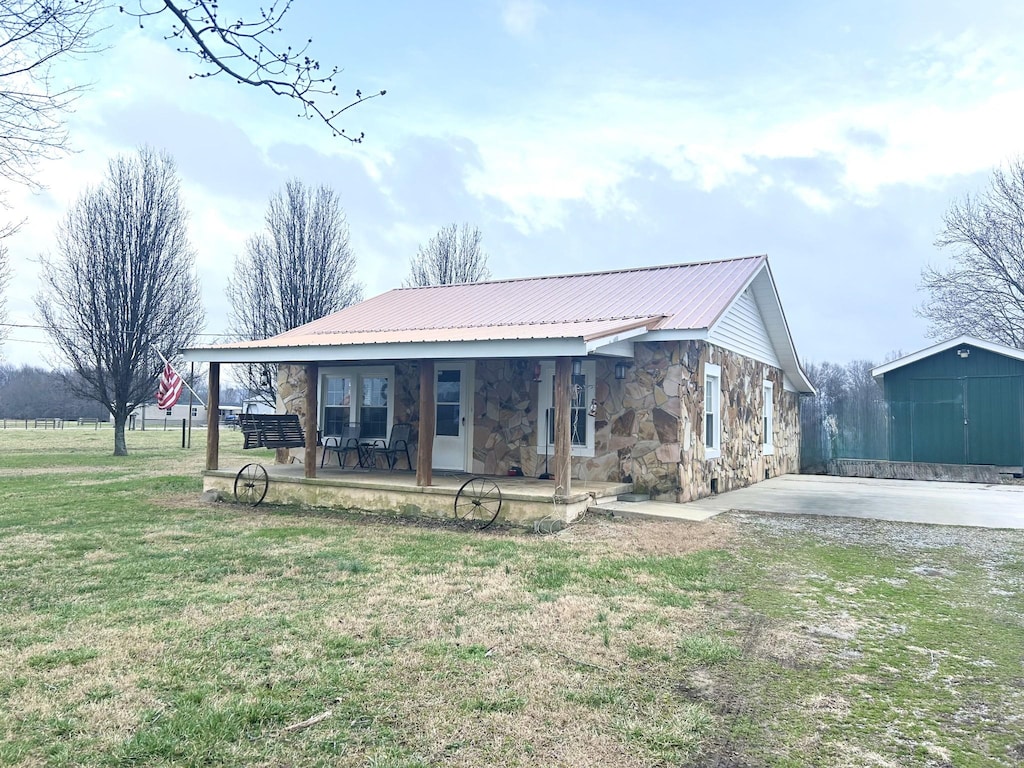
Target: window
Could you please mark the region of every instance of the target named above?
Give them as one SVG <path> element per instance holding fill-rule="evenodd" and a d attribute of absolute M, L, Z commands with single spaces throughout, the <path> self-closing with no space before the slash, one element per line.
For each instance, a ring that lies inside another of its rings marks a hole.
<path fill-rule="evenodd" d="M 711 459 L 720 457 L 721 426 L 720 422 L 721 406 L 721 370 L 719 366 L 708 363 L 705 366 L 704 382 L 705 444 L 705 458 Z"/>
<path fill-rule="evenodd" d="M 320 379 L 321 429 L 324 435 L 340 435 L 343 427 L 357 423 L 360 428 L 360 437 L 371 439 L 387 439 L 393 419 L 393 367 L 381 368 L 340 368 L 323 370 Z"/>
<path fill-rule="evenodd" d="M 570 416 L 570 431 L 572 446 L 572 455 L 594 457 L 594 441 L 593 424 L 588 414 L 588 406 L 593 397 L 596 369 L 594 361 L 583 361 L 581 373 L 577 375 L 571 375 Z M 542 362 L 541 367 L 541 377 L 538 386 L 539 408 L 540 417 L 545 423 L 538 425 L 538 452 L 543 454 L 545 450 L 545 436 L 548 452 L 553 451 L 555 430 L 554 415 L 554 362 Z"/>
<path fill-rule="evenodd" d="M 351 393 L 352 379 L 348 376 L 326 376 L 322 399 L 324 412 L 322 431 L 328 435 L 339 435 L 342 431 L 342 427 L 351 424 Z"/>
<path fill-rule="evenodd" d="M 439 370 L 436 374 L 435 397 L 436 402 L 435 421 L 435 436 L 451 436 L 458 437 L 460 433 L 460 406 L 462 387 L 461 377 L 462 371 L 457 369 Z"/>
<path fill-rule="evenodd" d="M 384 376 L 362 376 L 361 381 L 360 414 L 360 437 L 386 439 L 388 435 L 388 378 Z"/>
<path fill-rule="evenodd" d="M 773 452 L 773 382 L 766 380 L 763 383 L 763 453 L 770 456 Z"/>
<path fill-rule="evenodd" d="M 168 416 L 172 416 L 173 414 L 173 408 L 167 408 L 165 412 L 166 415 Z"/>

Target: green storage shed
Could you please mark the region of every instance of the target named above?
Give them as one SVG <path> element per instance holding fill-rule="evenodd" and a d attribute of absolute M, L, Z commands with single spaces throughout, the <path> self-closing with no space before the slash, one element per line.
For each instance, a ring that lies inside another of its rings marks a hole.
<path fill-rule="evenodd" d="M 993 465 L 1019 472 L 1024 468 L 1024 351 L 966 336 L 961 336 L 875 368 L 871 373 L 882 385 L 889 415 L 889 458 L 893 461 Z"/>

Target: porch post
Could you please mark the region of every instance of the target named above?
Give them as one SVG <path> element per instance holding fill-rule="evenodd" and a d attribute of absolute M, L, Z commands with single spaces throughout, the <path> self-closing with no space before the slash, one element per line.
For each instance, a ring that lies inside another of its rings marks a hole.
<path fill-rule="evenodd" d="M 416 484 L 420 486 L 432 486 L 432 451 L 435 428 L 434 377 L 434 360 L 420 359 L 419 364 L 419 412 Z"/>
<path fill-rule="evenodd" d="M 209 387 L 207 403 L 207 435 L 206 458 L 206 470 L 215 470 L 219 468 L 219 399 L 220 377 L 220 364 L 212 361 L 209 365 Z"/>
<path fill-rule="evenodd" d="M 571 402 L 570 393 L 572 364 L 570 357 L 558 357 L 555 361 L 554 396 L 554 480 L 556 488 L 561 487 L 563 495 L 569 495 L 571 491 Z"/>
<path fill-rule="evenodd" d="M 306 437 L 304 455 L 304 477 L 309 478 L 316 478 L 317 438 L 318 408 L 317 388 L 318 382 L 318 364 L 312 363 L 305 366 L 306 387 L 305 406 L 305 421 L 303 428 Z"/>

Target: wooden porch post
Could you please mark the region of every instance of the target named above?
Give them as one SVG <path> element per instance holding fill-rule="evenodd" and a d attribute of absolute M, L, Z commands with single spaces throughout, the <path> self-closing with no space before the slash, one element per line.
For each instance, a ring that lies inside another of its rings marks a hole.
<path fill-rule="evenodd" d="M 207 406 L 207 431 L 206 470 L 215 470 L 219 468 L 219 398 L 220 376 L 220 364 L 212 361 L 209 365 L 209 386 Z"/>
<path fill-rule="evenodd" d="M 572 362 L 570 357 L 558 357 L 555 361 L 554 396 L 554 480 L 556 488 L 561 487 L 561 494 L 567 496 L 571 493 L 571 400 L 570 394 Z"/>
<path fill-rule="evenodd" d="M 305 366 L 306 387 L 305 406 L 305 420 L 303 428 L 305 434 L 304 467 L 304 477 L 309 478 L 316 478 L 317 440 L 318 406 L 317 390 L 318 380 L 318 364 L 312 363 Z"/>
<path fill-rule="evenodd" d="M 417 486 L 430 486 L 432 482 L 432 452 L 435 427 L 434 378 L 434 361 L 422 359 L 419 362 L 419 414 L 416 482 Z"/>

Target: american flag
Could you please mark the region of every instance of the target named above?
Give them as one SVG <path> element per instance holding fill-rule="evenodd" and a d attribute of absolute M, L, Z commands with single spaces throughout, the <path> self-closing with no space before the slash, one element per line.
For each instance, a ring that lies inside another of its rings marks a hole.
<path fill-rule="evenodd" d="M 168 361 L 160 378 L 156 402 L 158 407 L 165 410 L 170 408 L 176 404 L 180 396 L 183 385 L 183 380 L 172 367 Z"/>

